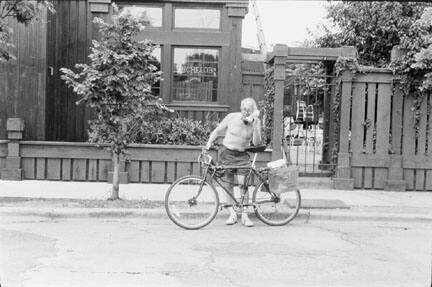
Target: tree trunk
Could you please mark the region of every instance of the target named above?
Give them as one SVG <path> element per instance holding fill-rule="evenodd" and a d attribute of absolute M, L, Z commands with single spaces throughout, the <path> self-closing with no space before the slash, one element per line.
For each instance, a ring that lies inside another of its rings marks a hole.
<path fill-rule="evenodd" d="M 111 200 L 116 200 L 120 199 L 119 194 L 119 155 L 115 153 L 113 153 L 113 172 L 112 189 L 112 193 L 110 198 L 108 199 Z"/>

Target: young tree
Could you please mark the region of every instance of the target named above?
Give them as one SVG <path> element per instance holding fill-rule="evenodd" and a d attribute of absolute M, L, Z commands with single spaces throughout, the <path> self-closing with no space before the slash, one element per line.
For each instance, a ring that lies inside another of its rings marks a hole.
<path fill-rule="evenodd" d="M 7 61 L 15 58 L 13 54 L 10 53 L 9 48 L 14 46 L 10 43 L 13 30 L 9 24 L 8 20 L 11 18 L 15 18 L 18 23 L 22 23 L 26 25 L 30 24 L 34 21 L 38 21 L 41 10 L 45 7 L 52 12 L 55 12 L 54 7 L 51 1 L 45 0 L 36 0 L 32 1 L 26 0 L 0 0 L 0 61 Z"/>
<path fill-rule="evenodd" d="M 81 97 L 76 104 L 83 103 L 95 110 L 97 119 L 90 121 L 89 141 L 100 145 L 106 143 L 113 156 L 113 179 L 111 200 L 119 199 L 119 164 L 120 156 L 124 156 L 128 145 L 131 141 L 131 131 L 136 123 L 142 120 L 144 115 L 151 109 L 165 109 L 159 98 L 153 95 L 150 87 L 160 79 L 161 73 L 153 63 L 154 58 L 152 55 L 155 45 L 148 41 L 138 42 L 135 37 L 137 33 L 143 29 L 148 21 L 143 15 L 137 16 L 132 15 L 127 9 L 119 12 L 115 6 L 111 24 L 97 18 L 93 21 L 99 26 L 101 37 L 100 41 L 93 40 L 90 56 L 90 64 L 78 64 L 74 66 L 81 71 L 76 73 L 66 68 L 61 69 L 63 79 L 70 88 Z"/>
<path fill-rule="evenodd" d="M 395 46 L 400 44 L 401 39 L 408 34 L 414 22 L 420 18 L 425 7 L 425 3 L 408 2 L 378 1 L 374 2 L 366 1 L 344 1 L 331 4 L 327 7 L 328 12 L 327 16 L 338 30 L 335 32 L 324 25 L 324 35 L 315 38 L 316 46 L 326 47 L 355 46 L 358 51 L 360 64 L 377 66 L 382 67 L 387 65 L 390 61 L 391 50 Z"/>

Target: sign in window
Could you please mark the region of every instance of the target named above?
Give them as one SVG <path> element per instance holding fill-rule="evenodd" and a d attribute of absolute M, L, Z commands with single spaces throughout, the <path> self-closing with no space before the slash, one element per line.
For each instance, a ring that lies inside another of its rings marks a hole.
<path fill-rule="evenodd" d="M 173 67 L 173 100 L 190 101 L 194 101 L 217 102 L 218 70 L 219 49 L 189 48 L 174 48 Z"/>

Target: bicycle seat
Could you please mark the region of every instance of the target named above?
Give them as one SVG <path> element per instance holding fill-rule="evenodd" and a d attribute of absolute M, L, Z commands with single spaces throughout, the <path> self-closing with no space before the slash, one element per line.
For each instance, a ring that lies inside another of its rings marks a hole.
<path fill-rule="evenodd" d="M 245 149 L 245 151 L 253 153 L 264 152 L 267 147 L 266 145 L 259 145 L 255 146 L 252 146 Z"/>

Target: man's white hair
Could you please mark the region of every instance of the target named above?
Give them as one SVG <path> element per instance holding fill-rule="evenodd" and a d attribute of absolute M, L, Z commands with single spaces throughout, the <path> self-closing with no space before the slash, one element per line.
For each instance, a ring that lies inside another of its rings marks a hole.
<path fill-rule="evenodd" d="M 248 106 L 252 108 L 252 112 L 255 112 L 253 111 L 257 110 L 257 105 L 254 99 L 250 97 L 246 98 L 241 101 L 241 107 Z"/>

